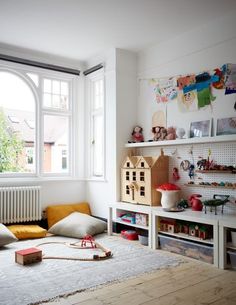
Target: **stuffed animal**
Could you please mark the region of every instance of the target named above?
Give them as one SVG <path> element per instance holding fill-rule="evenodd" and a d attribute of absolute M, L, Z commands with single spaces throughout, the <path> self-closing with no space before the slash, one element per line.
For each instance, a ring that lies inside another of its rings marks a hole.
<path fill-rule="evenodd" d="M 169 140 L 175 140 L 176 138 L 176 131 L 174 127 L 168 127 L 167 132 L 166 138 L 164 139 Z"/>
<path fill-rule="evenodd" d="M 153 137 L 153 141 L 160 141 L 165 140 L 167 133 L 167 132 L 166 128 L 160 126 L 156 126 L 152 128 Z"/>

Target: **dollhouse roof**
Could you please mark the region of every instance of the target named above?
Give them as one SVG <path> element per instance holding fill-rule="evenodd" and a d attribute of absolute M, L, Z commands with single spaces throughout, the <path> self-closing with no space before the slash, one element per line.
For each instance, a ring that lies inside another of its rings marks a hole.
<path fill-rule="evenodd" d="M 157 160 L 157 158 L 155 157 L 151 157 L 141 156 L 138 160 L 136 164 L 136 168 L 143 168 L 141 165 L 141 162 L 144 162 L 144 168 L 151 168 L 154 166 Z"/>
<path fill-rule="evenodd" d="M 139 157 L 137 156 L 126 156 L 122 164 L 122 168 L 131 168 L 135 168 L 136 163 L 137 163 Z M 130 166 L 129 167 L 127 166 L 127 162 L 130 162 Z"/>

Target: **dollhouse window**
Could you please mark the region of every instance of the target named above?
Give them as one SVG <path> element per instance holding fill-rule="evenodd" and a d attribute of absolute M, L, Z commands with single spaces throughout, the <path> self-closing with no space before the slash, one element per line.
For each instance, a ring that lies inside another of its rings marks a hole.
<path fill-rule="evenodd" d="M 140 196 L 145 196 L 145 187 L 141 186 L 140 189 Z"/>
<path fill-rule="evenodd" d="M 129 173 L 127 170 L 126 175 L 126 181 L 129 181 L 130 178 Z"/>
<path fill-rule="evenodd" d="M 141 162 L 141 166 L 143 169 L 144 165 L 144 162 Z"/>
<path fill-rule="evenodd" d="M 129 186 L 126 186 L 126 194 L 129 195 L 130 193 L 130 191 Z"/>
<path fill-rule="evenodd" d="M 133 172 L 133 181 L 136 181 L 136 172 Z"/>
<path fill-rule="evenodd" d="M 144 177 L 145 179 L 145 173 L 144 172 L 140 172 L 140 181 L 145 181 Z"/>
<path fill-rule="evenodd" d="M 127 162 L 127 167 L 130 168 L 130 162 Z"/>

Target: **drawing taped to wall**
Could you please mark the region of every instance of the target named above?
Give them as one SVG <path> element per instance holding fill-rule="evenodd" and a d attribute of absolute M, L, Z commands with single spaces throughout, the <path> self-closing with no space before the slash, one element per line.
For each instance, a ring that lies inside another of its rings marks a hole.
<path fill-rule="evenodd" d="M 221 118 L 217 119 L 217 123 L 216 134 L 217 136 L 222 135 L 229 135 L 236 134 L 236 117 L 232 117 L 228 118 Z"/>

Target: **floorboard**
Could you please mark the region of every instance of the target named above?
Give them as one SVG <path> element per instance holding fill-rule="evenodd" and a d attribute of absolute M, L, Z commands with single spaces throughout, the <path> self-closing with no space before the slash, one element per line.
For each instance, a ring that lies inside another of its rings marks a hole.
<path fill-rule="evenodd" d="M 149 274 L 145 274 L 133 279 L 126 280 L 120 283 L 110 284 L 101 288 L 75 294 L 67 297 L 57 298 L 53 301 L 47 303 L 47 305 L 138 305 L 236 305 L 236 271 L 230 270 L 222 270 L 218 269 L 212 265 L 186 258 L 184 263 L 176 267 L 156 271 Z"/>

